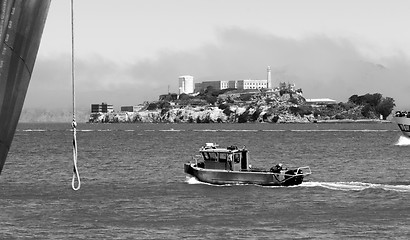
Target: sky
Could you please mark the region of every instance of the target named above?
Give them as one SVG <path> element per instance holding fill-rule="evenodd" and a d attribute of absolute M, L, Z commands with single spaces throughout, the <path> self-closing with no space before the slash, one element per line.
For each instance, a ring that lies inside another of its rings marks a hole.
<path fill-rule="evenodd" d="M 159 95 L 178 91 L 178 76 L 191 74 L 196 82 L 215 80 L 266 79 L 266 67 L 271 66 L 273 85 L 278 86 L 280 81 L 292 83 L 303 90 L 304 98 L 329 98 L 345 103 L 353 94 L 380 93 L 385 97 L 395 98 L 397 108 L 410 108 L 410 32 L 407 27 L 410 20 L 410 1 L 404 0 L 190 0 L 74 0 L 74 41 L 76 106 L 80 109 L 88 109 L 92 103 L 106 102 L 114 105 L 115 111 L 126 105 L 136 105 L 145 101 L 157 100 Z M 51 3 L 34 70 L 26 98 L 24 108 L 70 109 L 72 105 L 71 70 L 71 17 L 69 0 L 55 0 Z"/>

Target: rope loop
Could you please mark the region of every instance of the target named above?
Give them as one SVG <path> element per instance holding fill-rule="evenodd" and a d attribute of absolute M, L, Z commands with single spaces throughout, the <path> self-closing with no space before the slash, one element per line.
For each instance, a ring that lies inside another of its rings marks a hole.
<path fill-rule="evenodd" d="M 78 153 L 77 145 L 76 134 L 76 130 L 77 124 L 73 118 L 72 126 L 73 130 L 73 168 L 72 185 L 72 189 L 76 191 L 80 189 L 81 183 L 78 169 L 77 164 L 77 151 Z M 77 181 L 77 185 L 76 187 L 76 183 Z"/>
<path fill-rule="evenodd" d="M 71 57 L 71 67 L 72 89 L 72 93 L 73 115 L 72 127 L 73 131 L 73 170 L 72 185 L 72 189 L 76 191 L 80 189 L 81 183 L 79 174 L 77 166 L 77 145 L 76 132 L 77 124 L 75 118 L 76 107 L 75 106 L 75 78 L 74 47 L 74 5 L 73 0 L 71 0 L 71 30 L 72 36 Z M 76 183 L 77 181 L 77 185 L 76 187 Z"/>

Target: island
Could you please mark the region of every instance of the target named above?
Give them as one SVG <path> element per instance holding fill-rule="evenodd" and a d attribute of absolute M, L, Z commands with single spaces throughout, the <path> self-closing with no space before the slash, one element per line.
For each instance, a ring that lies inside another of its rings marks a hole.
<path fill-rule="evenodd" d="M 261 123 L 312 123 L 338 121 L 383 121 L 389 116 L 395 106 L 394 99 L 390 97 L 384 97 L 379 93 L 360 95 L 353 95 L 345 102 L 338 103 L 330 99 L 307 99 L 303 97 L 303 92 L 300 88 L 296 90 L 292 88 L 276 90 L 268 89 L 249 89 L 241 90 L 229 88 L 221 90 L 217 90 L 212 87 L 208 87 L 196 94 L 167 94 L 161 95 L 158 101 L 145 102 L 138 111 L 102 112 L 95 112 L 90 114 L 89 123 L 246 123 L 250 122 Z"/>

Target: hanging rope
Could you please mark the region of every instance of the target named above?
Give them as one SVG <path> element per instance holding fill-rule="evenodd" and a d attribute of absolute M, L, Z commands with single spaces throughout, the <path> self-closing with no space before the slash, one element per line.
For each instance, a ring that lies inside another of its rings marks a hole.
<path fill-rule="evenodd" d="M 77 166 L 77 148 L 76 131 L 77 125 L 76 120 L 76 116 L 75 111 L 76 113 L 75 100 L 75 74 L 74 65 L 75 67 L 74 60 L 74 11 L 73 0 L 71 0 L 71 31 L 72 35 L 71 54 L 72 59 L 71 63 L 71 67 L 72 73 L 71 71 L 72 83 L 72 100 L 73 106 L 72 104 L 73 110 L 72 108 L 73 114 L 72 126 L 73 134 L 73 170 L 72 185 L 72 189 L 76 191 L 80 189 L 81 183 L 79 174 Z M 76 187 L 76 183 L 77 181 L 77 185 Z"/>

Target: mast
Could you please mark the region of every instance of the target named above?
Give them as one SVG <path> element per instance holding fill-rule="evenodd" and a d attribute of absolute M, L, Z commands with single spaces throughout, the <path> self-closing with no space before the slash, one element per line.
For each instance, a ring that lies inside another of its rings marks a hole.
<path fill-rule="evenodd" d="M 2 171 L 18 122 L 24 102 L 34 66 L 51 0 L 0 0 L 0 101 L 0 173 Z"/>

